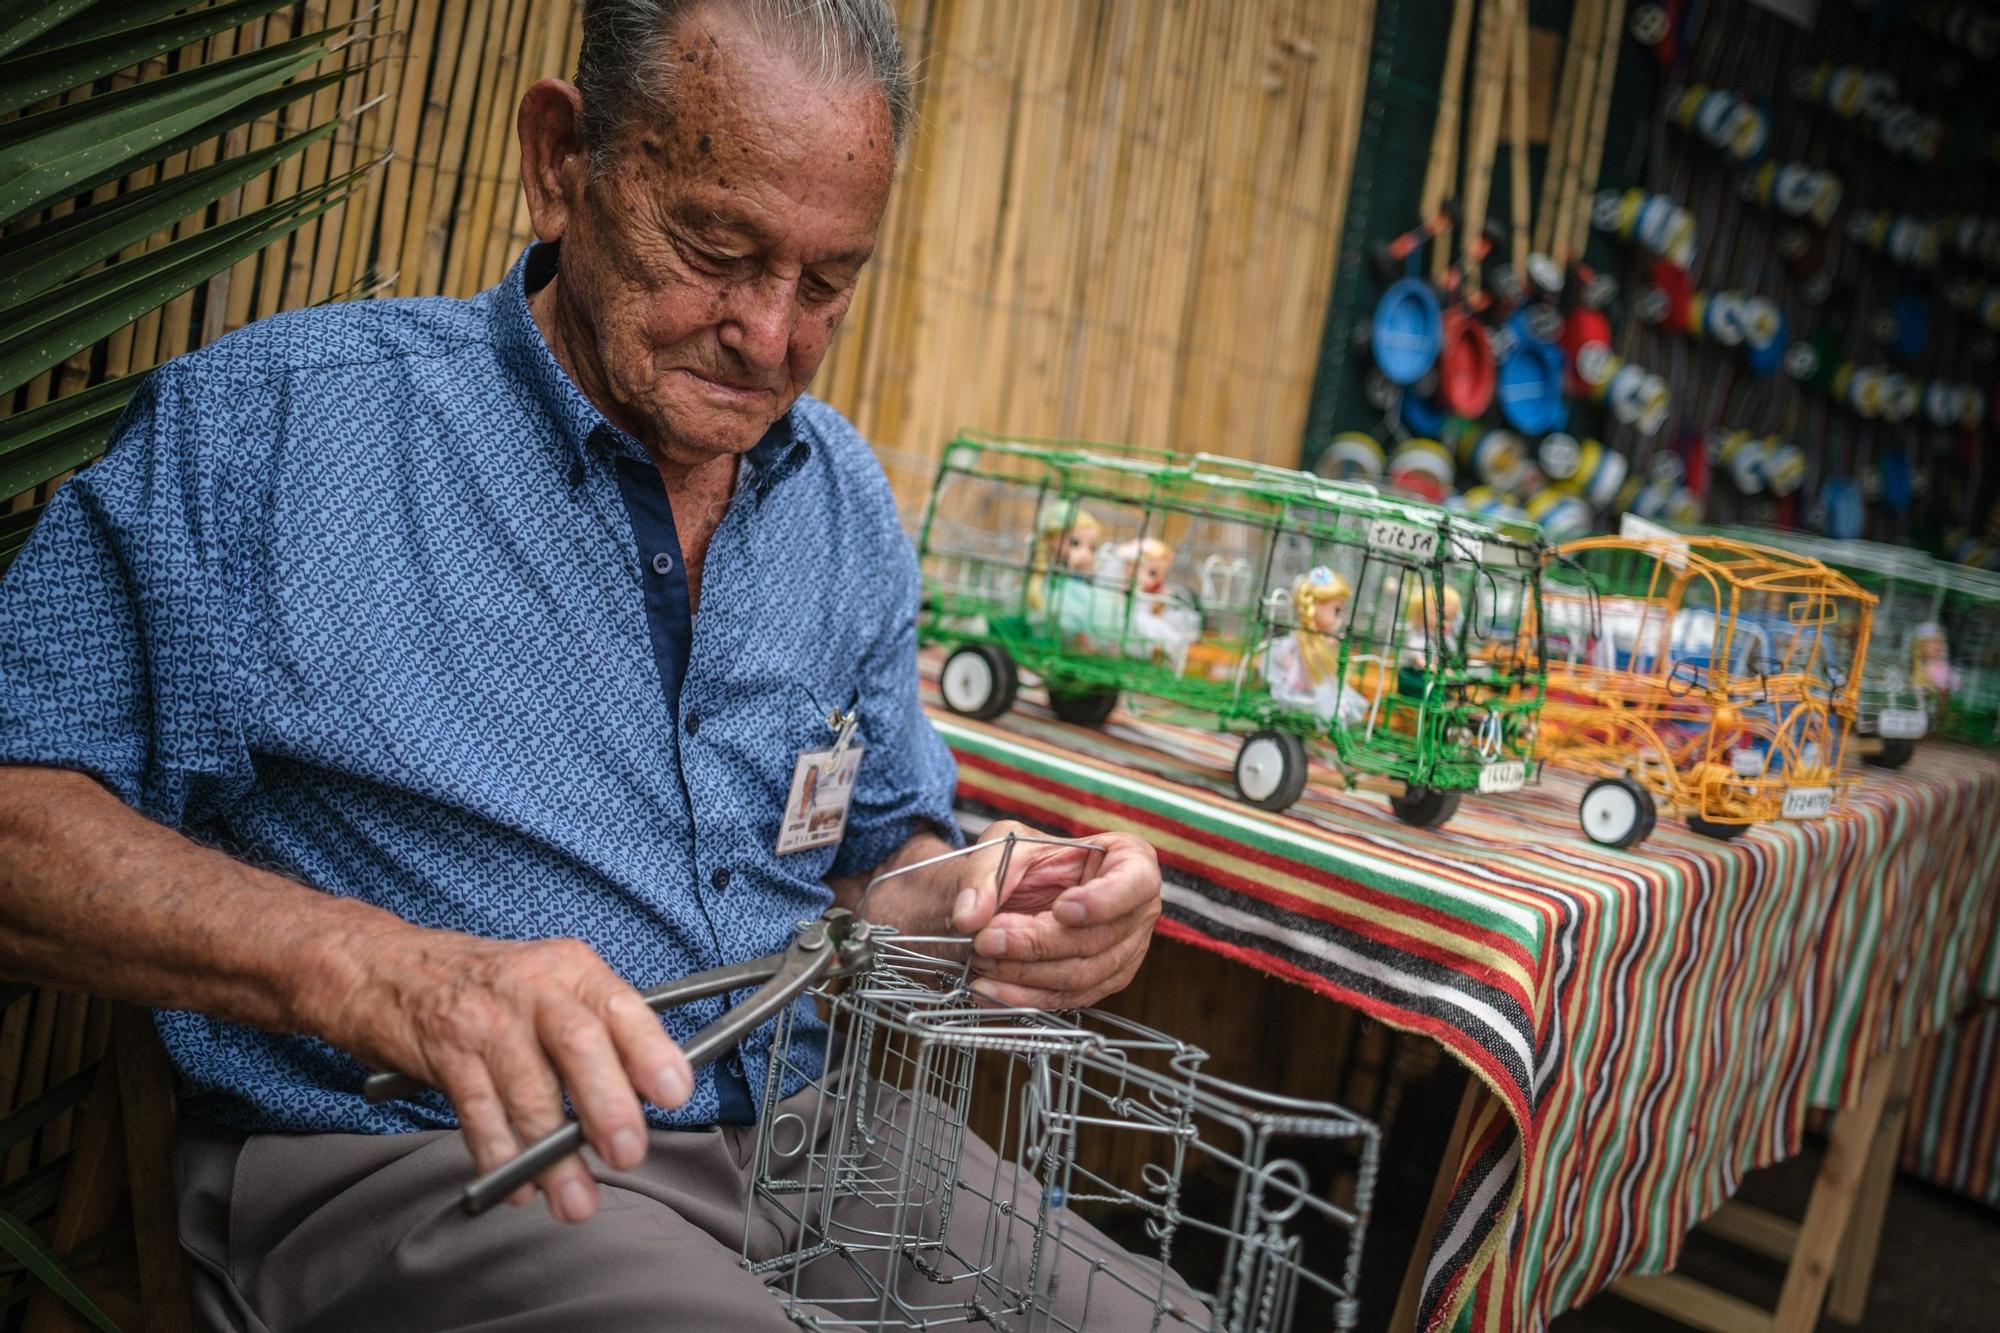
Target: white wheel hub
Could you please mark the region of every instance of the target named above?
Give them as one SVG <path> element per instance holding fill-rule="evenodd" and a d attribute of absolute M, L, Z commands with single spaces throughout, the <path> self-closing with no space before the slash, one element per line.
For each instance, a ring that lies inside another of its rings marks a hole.
<path fill-rule="evenodd" d="M 1285 758 L 1283 747 L 1271 737 L 1256 737 L 1246 742 L 1237 759 L 1236 774 L 1239 787 L 1248 800 L 1259 801 L 1270 798 L 1279 788 L 1284 778 Z"/>
<path fill-rule="evenodd" d="M 1627 836 L 1637 825 L 1640 819 L 1640 806 L 1631 791 L 1623 787 L 1607 783 L 1586 793 L 1581 806 L 1580 818 L 1585 831 L 1593 840 L 1603 843 L 1613 843 Z"/>
<path fill-rule="evenodd" d="M 972 651 L 960 651 L 952 656 L 946 664 L 940 679 L 940 690 L 945 702 L 956 712 L 971 713 L 984 707 L 992 699 L 996 686 L 995 675 L 990 664 L 983 655 Z"/>

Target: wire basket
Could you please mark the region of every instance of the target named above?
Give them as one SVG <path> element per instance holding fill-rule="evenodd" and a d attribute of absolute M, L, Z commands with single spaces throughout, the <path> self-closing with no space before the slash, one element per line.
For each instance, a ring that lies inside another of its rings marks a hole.
<path fill-rule="evenodd" d="M 1339 1106 L 1266 1095 L 1204 1074 L 1202 1050 L 1112 1014 L 995 1008 L 972 994 L 965 939 L 880 935 L 874 968 L 823 1001 L 827 1031 L 787 1011 L 776 1032 L 757 1137 L 742 1257 L 804 1328 L 1107 1330 L 1126 1328 L 1255 1331 L 1354 1326 L 1356 1281 L 1377 1166 L 1377 1127 Z M 806 1090 L 779 1103 L 779 1090 L 802 1082 Z"/>

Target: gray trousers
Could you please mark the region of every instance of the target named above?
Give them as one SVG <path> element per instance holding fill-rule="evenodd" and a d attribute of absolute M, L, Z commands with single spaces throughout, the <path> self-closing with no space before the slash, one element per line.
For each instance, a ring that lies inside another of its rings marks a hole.
<path fill-rule="evenodd" d="M 476 1173 L 460 1134 L 450 1131 L 381 1135 L 248 1135 L 184 1120 L 174 1149 L 181 1243 L 192 1259 L 199 1315 L 207 1328 L 270 1333 L 317 1331 L 539 1333 L 544 1330 L 793 1330 L 797 1327 L 766 1282 L 790 1282 L 789 1274 L 760 1277 L 741 1266 L 755 1139 L 753 1127 L 652 1132 L 648 1157 L 633 1172 L 612 1171 L 590 1158 L 601 1187 L 601 1210 L 581 1225 L 556 1222 L 540 1201 L 467 1217 L 458 1195 Z M 1007 1318 L 1002 1327 L 1113 1330 L 1206 1325 L 1206 1313 L 1175 1276 L 1150 1263 L 1137 1270 L 1153 1277 L 1133 1284 L 1106 1279 L 1104 1266 L 1069 1254 L 1055 1265 L 1053 1318 Z M 961 1255 L 1005 1253 L 1010 1271 L 1049 1257 L 1019 1213 L 1033 1214 L 1038 1186 L 1002 1163 L 998 1177 L 1017 1179 L 1025 1196 L 1006 1211 L 954 1202 L 943 1235 Z M 870 1284 L 845 1259 L 815 1260 L 799 1278 L 800 1315 L 869 1326 L 877 1309 Z M 877 1255 L 873 1271 L 926 1303 L 963 1303 L 978 1289 L 949 1268 L 926 1276 L 900 1256 Z M 753 1260 L 793 1250 L 796 1225 L 767 1204 L 752 1216 L 748 1239 Z M 1080 1219 L 1065 1218 L 1065 1247 L 1123 1264 L 1123 1252 Z M 880 1204 L 857 1198 L 841 1201 L 834 1216 L 850 1235 L 867 1235 L 888 1220 Z M 968 1133 L 958 1160 L 962 1180 L 995 1179 L 994 1149 Z M 805 1093 L 780 1108 L 810 1116 Z"/>

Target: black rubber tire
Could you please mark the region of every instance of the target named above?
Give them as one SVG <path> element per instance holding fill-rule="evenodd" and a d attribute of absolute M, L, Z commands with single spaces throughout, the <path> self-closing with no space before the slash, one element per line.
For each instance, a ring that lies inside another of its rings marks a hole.
<path fill-rule="evenodd" d="M 1443 825 L 1457 812 L 1462 794 L 1410 785 L 1403 794 L 1390 796 L 1391 809 L 1401 821 L 1416 827 L 1433 828 Z"/>
<path fill-rule="evenodd" d="M 1687 819 L 1688 827 L 1693 831 L 1720 841 L 1729 841 L 1737 838 L 1747 831 L 1749 825 L 1740 823 L 1712 822 L 1698 815 L 1689 815 Z"/>
<path fill-rule="evenodd" d="M 1579 819 L 1587 836 L 1599 845 L 1622 849 L 1629 848 L 1645 840 L 1657 822 L 1657 805 L 1650 791 L 1628 777 L 1605 777 L 1592 782 L 1586 789 L 1579 803 Z M 1633 823 L 1615 836 L 1601 837 L 1584 822 L 1584 812 L 1599 789 L 1617 789 L 1629 796 L 1633 803 Z"/>
<path fill-rule="evenodd" d="M 1018 671 L 1012 659 L 1003 649 L 991 644 L 975 643 L 961 646 L 948 656 L 940 675 L 940 695 L 947 708 L 978 721 L 989 721 L 1007 712 L 1015 701 L 1019 683 Z M 965 658 L 977 659 L 991 674 L 993 688 L 983 701 L 962 707 L 952 699 L 951 692 L 944 687 L 945 679 L 952 674 L 953 664 Z"/>
<path fill-rule="evenodd" d="M 1899 769 L 1906 765 L 1916 752 L 1917 741 L 1907 738 L 1886 738 L 1879 740 L 1879 750 L 1861 755 L 1863 764 L 1875 767 L 1889 769 Z"/>
<path fill-rule="evenodd" d="M 1058 718 L 1076 725 L 1092 727 L 1101 725 L 1117 707 L 1120 696 L 1118 690 L 1059 691 L 1052 686 L 1049 690 L 1050 707 Z"/>
<path fill-rule="evenodd" d="M 1245 738 L 1232 773 L 1238 795 L 1244 802 L 1261 809 L 1276 812 L 1288 809 L 1300 799 L 1307 785 L 1309 762 L 1304 742 L 1296 734 L 1275 730 L 1260 730 Z M 1244 783 L 1243 763 L 1253 746 L 1275 744 L 1279 749 L 1280 775 L 1275 788 L 1263 797 L 1253 796 Z"/>

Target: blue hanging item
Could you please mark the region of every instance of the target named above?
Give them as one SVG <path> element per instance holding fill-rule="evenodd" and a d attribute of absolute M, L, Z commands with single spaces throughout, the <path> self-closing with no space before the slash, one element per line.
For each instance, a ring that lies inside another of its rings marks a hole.
<path fill-rule="evenodd" d="M 1443 407 L 1435 398 L 1420 396 L 1413 391 L 1402 394 L 1399 412 L 1402 423 L 1413 437 L 1435 439 L 1441 432 L 1446 415 Z"/>
<path fill-rule="evenodd" d="M 1858 540 L 1862 534 L 1865 521 L 1865 512 L 1860 488 L 1851 478 L 1835 477 L 1826 481 L 1821 490 L 1820 504 L 1824 512 L 1822 521 L 1826 535 L 1836 540 Z"/>
<path fill-rule="evenodd" d="M 1753 375 L 1759 378 L 1767 378 L 1781 369 L 1789 345 L 1786 322 L 1781 312 L 1777 316 L 1775 328 L 1768 340 L 1760 343 L 1753 341 L 1747 344 L 1749 367 Z"/>
<path fill-rule="evenodd" d="M 1912 499 L 1913 483 L 1913 471 L 1908 450 L 1900 447 L 1887 449 L 1879 460 L 1882 502 L 1891 510 L 1901 512 L 1907 510 Z"/>
<path fill-rule="evenodd" d="M 1903 293 L 1891 302 L 1891 312 L 1896 328 L 1895 335 L 1889 346 L 1889 351 L 1904 363 L 1914 363 L 1921 356 L 1927 343 L 1930 326 L 1930 308 L 1928 302 L 1914 293 Z"/>
<path fill-rule="evenodd" d="M 1420 379 L 1436 361 L 1442 339 L 1442 313 L 1437 297 L 1427 281 L 1408 275 L 1391 284 L 1378 301 L 1371 327 L 1371 349 L 1376 364 L 1386 378 L 1405 387 Z"/>
<path fill-rule="evenodd" d="M 1527 435 L 1541 435 L 1560 428 L 1567 423 L 1567 405 L 1562 395 L 1564 366 L 1561 350 L 1528 334 L 1524 327 L 1517 329 L 1511 353 L 1499 366 L 1497 395 L 1503 416 L 1513 429 Z"/>

